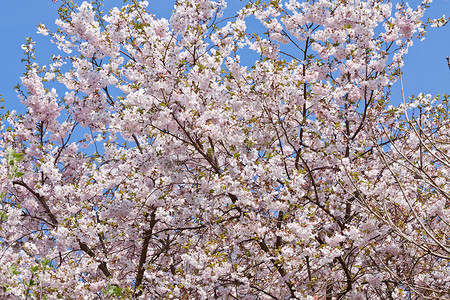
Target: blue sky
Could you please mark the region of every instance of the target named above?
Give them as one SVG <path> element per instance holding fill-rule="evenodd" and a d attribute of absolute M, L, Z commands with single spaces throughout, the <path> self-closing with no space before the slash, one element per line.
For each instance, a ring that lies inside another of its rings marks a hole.
<path fill-rule="evenodd" d="M 13 88 L 19 81 L 24 71 L 24 64 L 20 62 L 23 52 L 20 46 L 25 43 L 25 37 L 30 36 L 36 41 L 37 55 L 37 61 L 42 64 L 46 64 L 52 52 L 55 48 L 50 42 L 48 37 L 42 37 L 36 33 L 36 27 L 40 22 L 52 29 L 55 29 L 54 21 L 57 17 L 57 11 L 58 5 L 49 0 L 0 0 L 0 38 L 2 42 L 0 49 L 0 93 L 6 101 L 6 108 L 23 111 L 23 106 L 19 102 Z M 450 93 L 450 72 L 445 57 L 450 55 L 450 24 L 440 29 L 430 28 L 424 42 L 417 42 L 411 49 L 406 59 L 403 77 L 406 95 L 416 95 L 421 92 L 435 94 Z M 155 15 L 168 18 L 176 0 L 149 0 L 150 8 Z M 438 17 L 443 14 L 450 15 L 450 0 L 436 0 L 426 17 Z M 395 104 L 401 102 L 399 82 L 393 89 L 392 103 Z M 237 0 L 228 0 L 230 9 L 243 4 Z M 120 5 L 122 0 L 104 0 L 109 5 Z M 419 0 L 409 0 L 412 6 L 418 4 Z"/>

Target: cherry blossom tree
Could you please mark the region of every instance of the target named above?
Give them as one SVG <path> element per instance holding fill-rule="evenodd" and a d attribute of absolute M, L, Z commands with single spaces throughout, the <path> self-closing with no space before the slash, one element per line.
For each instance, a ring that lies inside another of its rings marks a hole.
<path fill-rule="evenodd" d="M 360 178 L 361 173 L 353 177 L 352 183 L 357 191 L 357 196 L 370 212 L 384 222 L 393 235 L 400 237 L 400 241 L 394 243 L 390 246 L 408 262 L 400 269 L 397 262 L 393 264 L 390 260 L 399 258 L 377 257 L 381 265 L 399 282 L 408 287 L 412 294 L 421 299 L 431 299 L 448 298 L 449 285 L 448 266 L 450 258 L 450 245 L 448 237 L 450 233 L 449 220 L 449 186 L 448 182 L 449 162 L 449 114 L 448 99 L 446 95 L 442 101 L 437 97 L 421 94 L 408 104 L 404 103 L 396 109 L 400 119 L 393 123 L 380 125 L 379 132 L 372 135 L 372 139 L 384 133 L 390 145 L 389 151 L 384 150 L 378 145 L 376 151 L 381 157 L 378 165 L 374 165 L 371 171 Z M 372 185 L 376 185 L 378 189 L 366 189 Z M 407 113 L 412 110 L 414 114 Z"/>
<path fill-rule="evenodd" d="M 446 18 L 425 22 L 421 20 L 431 0 L 425 0 L 417 7 L 382 0 L 250 1 L 231 18 L 222 16 L 228 4 L 223 0 L 178 0 L 170 20 L 155 17 L 148 2 L 127 1 L 105 14 L 101 11 L 101 0 L 78 4 L 63 0 L 55 33 L 41 23 L 37 32 L 49 36 L 57 48 L 50 64 L 43 67 L 34 61 L 34 42 L 29 38 L 24 46 L 26 71 L 16 91 L 28 111 L 22 115 L 12 111 L 2 115 L 0 190 L 2 194 L 0 233 L 2 296 L 6 298 L 67 299 L 446 299 L 450 296 L 449 124 L 447 98 L 421 95 L 397 107 L 389 106 L 391 85 L 400 77 L 403 58 L 415 39 L 423 38 L 426 27 L 444 25 Z M 264 30 L 248 28 L 256 19 Z"/>

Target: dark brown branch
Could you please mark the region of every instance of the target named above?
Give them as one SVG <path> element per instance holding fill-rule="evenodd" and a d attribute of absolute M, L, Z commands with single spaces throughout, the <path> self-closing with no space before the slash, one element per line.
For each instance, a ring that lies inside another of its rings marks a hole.
<path fill-rule="evenodd" d="M 287 286 L 289 290 L 291 295 L 291 299 L 298 299 L 295 295 L 295 290 L 292 282 L 287 279 L 286 277 L 287 273 L 284 268 L 280 261 L 276 261 L 275 259 L 271 259 L 272 264 L 274 265 L 278 272 L 284 280 L 284 281 Z M 261 239 L 258 243 L 263 251 L 269 254 L 270 254 L 270 250 L 264 240 Z"/>
<path fill-rule="evenodd" d="M 260 292 L 261 292 L 266 295 L 272 298 L 273 299 L 278 300 L 278 298 L 271 294 L 258 287 L 254 285 L 250 285 L 251 288 L 255 289 Z"/>
<path fill-rule="evenodd" d="M 280 229 L 281 229 L 281 225 L 283 220 L 284 215 L 285 214 L 281 211 L 278 212 L 277 224 L 277 228 Z M 282 238 L 279 234 L 278 236 L 277 234 L 275 244 L 275 248 L 278 249 L 282 246 Z"/>
<path fill-rule="evenodd" d="M 305 258 L 307 267 L 308 279 L 311 284 L 312 281 L 312 277 L 310 264 L 309 260 L 309 256 L 306 256 Z M 314 288 L 312 288 L 313 293 L 314 292 Z"/>
<path fill-rule="evenodd" d="M 62 146 L 58 149 L 57 155 L 55 157 L 54 162 L 55 166 L 57 164 L 60 157 L 63 151 L 66 147 L 73 133 L 75 128 L 78 124 L 79 123 L 75 123 L 72 127 L 72 128 L 67 137 L 67 138 L 65 142 L 63 138 L 61 138 L 61 142 Z"/>
<path fill-rule="evenodd" d="M 88 245 L 86 243 L 79 241 L 79 245 L 81 250 L 88 254 L 88 255 L 100 263 L 98 267 L 103 273 L 106 277 L 110 277 L 111 275 L 111 274 L 107 267 L 106 262 L 97 260 L 96 257 L 96 256 L 92 249 L 90 249 Z"/>
<path fill-rule="evenodd" d="M 201 229 L 206 227 L 206 225 L 198 225 L 200 226 L 190 227 L 182 227 L 166 228 L 158 231 L 152 234 L 156 235 L 160 233 L 170 231 L 174 231 L 181 232 L 187 230 L 194 230 Z"/>
<path fill-rule="evenodd" d="M 367 116 L 367 112 L 368 106 L 373 102 L 373 98 L 374 92 L 372 89 L 371 94 L 369 100 L 367 101 L 366 102 L 364 109 L 363 116 L 361 121 L 358 127 L 350 139 L 352 140 L 356 138 L 356 137 L 363 127 L 364 124 Z"/>
<path fill-rule="evenodd" d="M 107 102 L 112 106 L 116 105 L 115 104 L 114 100 L 113 99 L 109 93 L 108 89 L 109 88 L 105 87 L 103 89 L 106 93 L 108 100 Z"/>
<path fill-rule="evenodd" d="M 341 265 L 341 266 L 344 271 L 346 278 L 346 289 L 338 294 L 337 300 L 338 299 L 342 299 L 348 292 L 352 290 L 352 286 L 353 280 L 352 276 L 347 264 L 342 257 L 343 256 L 338 256 L 337 259 Z"/>
<path fill-rule="evenodd" d="M 190 142 L 191 145 L 205 158 L 217 174 L 221 174 L 220 168 L 216 164 L 214 158 L 203 151 L 201 143 L 198 138 L 195 141 L 187 131 L 185 127 L 180 122 L 172 112 L 172 116 L 180 128 L 184 133 Z"/>
<path fill-rule="evenodd" d="M 51 211 L 44 198 L 38 193 L 33 190 L 26 184 L 22 181 L 13 181 L 13 184 L 18 185 L 19 185 L 26 188 L 30 193 L 32 193 L 41 204 L 44 208 L 45 211 L 51 220 L 54 227 L 56 227 L 57 224 L 58 226 L 58 222 L 56 218 L 52 212 Z"/>
<path fill-rule="evenodd" d="M 138 149 L 139 149 L 140 153 L 143 154 L 143 151 L 137 138 L 135 134 L 132 134 L 132 136 L 136 144 Z"/>
<path fill-rule="evenodd" d="M 135 284 L 135 288 L 139 288 L 141 286 L 143 279 L 145 270 L 144 265 L 146 261 L 149 244 L 149 242 L 151 238 L 153 230 L 154 227 L 157 222 L 156 217 L 156 213 L 155 215 L 156 210 L 153 210 L 150 215 L 150 228 L 144 231 L 144 237 L 138 267 L 138 272 L 136 278 Z M 136 295 L 140 295 L 143 291 L 139 291 Z"/>
<path fill-rule="evenodd" d="M 333 283 L 328 283 L 326 287 L 326 291 L 325 294 L 326 292 L 325 299 L 328 300 L 333 300 L 332 294 L 333 290 Z"/>

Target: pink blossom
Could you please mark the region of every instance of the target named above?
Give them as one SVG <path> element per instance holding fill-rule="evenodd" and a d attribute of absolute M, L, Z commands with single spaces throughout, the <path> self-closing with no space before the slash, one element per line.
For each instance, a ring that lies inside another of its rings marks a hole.
<path fill-rule="evenodd" d="M 413 9 L 405 3 L 393 7 L 389 2 L 369 0 L 341 1 L 334 0 L 249 2 L 231 18 L 223 18 L 226 1 L 179 0 L 169 20 L 155 16 L 148 1 L 129 1 L 101 15 L 92 2 L 61 8 L 55 33 L 40 23 L 38 33 L 50 37 L 56 48 L 50 65 L 42 66 L 35 61 L 35 45 L 29 38 L 23 48 L 26 69 L 17 92 L 26 113 L 3 113 L 0 146 L 0 191 L 3 199 L 0 208 L 0 280 L 5 298 L 50 298 L 235 299 L 362 299 L 443 298 L 448 292 L 450 247 L 449 118 L 447 98 L 422 94 L 396 107 L 388 105 L 391 86 L 398 80 L 406 51 L 425 34 L 423 16 L 430 0 Z M 445 18 L 430 23 L 443 24 Z"/>

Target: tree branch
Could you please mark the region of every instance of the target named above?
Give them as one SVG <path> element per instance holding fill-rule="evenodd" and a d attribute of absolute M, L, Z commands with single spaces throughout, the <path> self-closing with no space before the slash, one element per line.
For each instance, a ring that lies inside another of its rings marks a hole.
<path fill-rule="evenodd" d="M 151 238 L 153 230 L 154 227 L 157 222 L 155 213 L 157 209 L 155 209 L 151 212 L 150 217 L 150 228 L 144 231 L 144 238 L 140 256 L 138 267 L 138 272 L 136 278 L 135 285 L 135 289 L 139 288 L 141 286 L 143 279 L 145 270 L 144 265 L 146 261 L 149 244 L 149 242 Z M 135 294 L 138 295 L 142 294 L 142 289 Z"/>
<path fill-rule="evenodd" d="M 49 217 L 52 222 L 52 224 L 55 228 L 58 224 L 58 222 L 56 218 L 52 212 L 51 211 L 45 200 L 40 194 L 36 192 L 32 189 L 25 183 L 22 181 L 13 181 L 13 184 L 18 185 L 19 185 L 25 188 L 36 197 L 36 198 L 41 204 L 44 208 L 45 211 Z"/>

